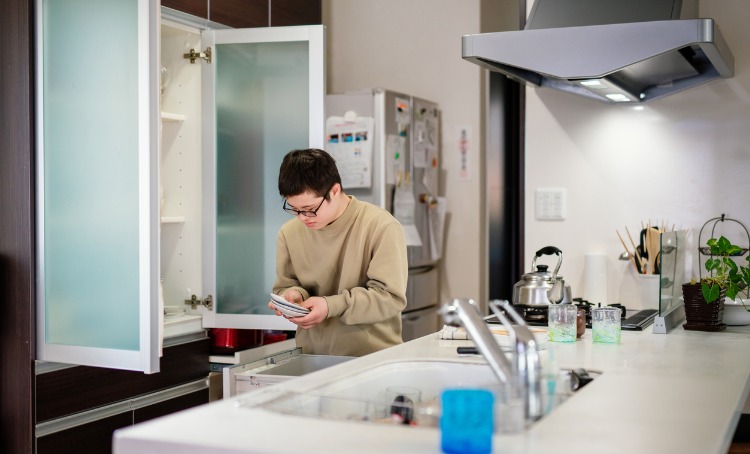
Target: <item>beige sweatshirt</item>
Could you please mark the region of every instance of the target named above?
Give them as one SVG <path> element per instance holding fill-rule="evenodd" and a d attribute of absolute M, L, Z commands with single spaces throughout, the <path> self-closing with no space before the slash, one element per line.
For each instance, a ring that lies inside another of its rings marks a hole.
<path fill-rule="evenodd" d="M 403 228 L 395 218 L 385 210 L 350 196 L 351 201 L 343 214 L 331 224 L 319 230 L 309 229 L 297 218 L 284 223 L 279 232 L 277 242 L 277 277 L 273 287 L 273 293 L 280 294 L 291 288 L 299 289 L 305 299 L 314 296 L 325 296 L 329 312 L 326 320 L 310 329 L 298 329 L 296 335 L 297 346 L 303 348 L 303 353 L 333 355 L 360 356 L 401 343 L 401 312 L 406 306 L 406 290 L 408 274 L 407 253 Z"/>

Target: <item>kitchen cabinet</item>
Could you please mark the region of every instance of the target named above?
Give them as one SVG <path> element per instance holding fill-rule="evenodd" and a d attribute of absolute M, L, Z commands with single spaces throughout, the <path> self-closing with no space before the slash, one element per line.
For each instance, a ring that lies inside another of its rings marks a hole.
<path fill-rule="evenodd" d="M 47 363 L 38 363 L 36 375 L 36 450 L 37 454 L 69 452 L 80 452 L 81 446 L 86 446 L 86 453 L 109 453 L 111 448 L 111 438 L 113 430 L 209 402 L 206 365 L 209 341 L 203 332 L 167 340 L 160 366 L 162 373 L 150 374 L 97 367 L 77 366 L 65 366 Z"/>
<path fill-rule="evenodd" d="M 207 0 L 162 0 L 162 6 L 181 11 L 202 18 L 234 28 L 240 28 L 278 26 L 313 25 L 322 23 L 322 9 L 320 0 L 224 0 L 211 2 Z"/>
<path fill-rule="evenodd" d="M 42 44 L 39 38 L 39 20 L 43 10 L 41 1 L 11 0 L 3 3 L 2 28 L 6 42 L 15 43 L 8 49 L 2 86 L 8 96 L 3 104 L 4 124 L 1 173 L 4 221 L 0 227 L 3 267 L 2 280 L 7 298 L 1 319 L 5 322 L 3 348 L 4 367 L 2 400 L 4 413 L 3 446 L 7 452 L 32 453 L 34 446 L 35 380 L 34 361 L 38 356 L 36 349 L 36 320 L 42 315 L 34 309 L 39 296 L 36 284 L 41 277 L 37 263 L 38 246 L 34 229 L 43 221 L 37 214 L 38 176 L 33 168 L 37 164 L 38 133 L 42 125 L 36 118 L 41 100 L 36 81 L 43 78 L 43 69 L 38 63 L 36 47 Z M 96 39 L 89 39 L 85 46 L 69 48 L 65 45 L 60 57 L 72 70 L 85 64 L 84 72 L 94 72 L 104 79 L 119 78 L 124 72 L 116 60 L 112 65 L 100 60 L 96 64 L 90 60 L 97 54 L 88 50 L 92 46 L 118 59 L 125 56 L 113 52 L 113 48 L 124 45 L 119 35 L 110 34 L 108 24 L 99 22 L 89 24 L 97 28 Z M 100 117 L 113 119 L 119 113 L 113 107 L 118 90 L 113 90 L 113 97 L 106 93 L 100 96 Z M 202 17 L 207 18 L 207 0 L 163 0 L 162 5 L 169 3 L 171 8 L 191 14 L 189 4 L 203 4 Z M 81 137 L 89 137 L 96 132 L 97 125 L 78 115 L 71 115 L 68 120 L 87 125 Z M 108 9 L 114 17 L 119 14 L 118 8 L 111 9 L 107 2 L 79 2 L 101 13 Z M 77 254 L 71 257 L 71 265 L 86 258 Z M 320 0 L 307 0 L 310 5 Z M 226 3 L 214 0 L 213 5 Z M 119 139 L 112 134 L 112 143 Z M 107 442 L 112 443 L 107 433 Z"/>
<path fill-rule="evenodd" d="M 269 313 L 266 304 L 274 274 L 275 232 L 285 219 L 275 181 L 281 159 L 288 149 L 323 146 L 324 116 L 324 31 L 322 26 L 214 30 L 180 15 L 162 20 L 157 0 L 82 2 L 40 1 L 38 20 L 38 132 L 38 296 L 37 356 L 38 360 L 150 372 L 159 372 L 159 333 L 163 311 L 157 302 L 179 306 L 196 294 L 196 305 L 187 307 L 188 316 L 202 316 L 202 327 L 291 329 L 290 323 Z M 205 55 L 191 61 L 182 57 L 192 50 Z M 66 58 L 68 49 L 77 49 L 76 65 Z M 90 39 L 105 34 L 108 39 Z"/>
<path fill-rule="evenodd" d="M 170 81 L 164 88 L 163 110 L 183 114 L 185 121 L 164 123 L 162 137 L 163 216 L 167 219 L 184 218 L 184 222 L 167 225 L 162 222 L 161 270 L 165 304 L 181 304 L 195 294 L 199 300 L 211 295 L 211 309 L 196 303 L 188 312 L 203 315 L 203 326 L 257 329 L 295 329 L 291 323 L 270 313 L 266 306 L 275 274 L 275 244 L 277 229 L 289 218 L 280 208 L 276 179 L 283 154 L 292 149 L 323 145 L 323 26 L 212 30 L 199 30 L 167 19 L 162 22 L 162 57 Z M 186 43 L 192 49 L 211 49 L 213 62 L 191 63 L 184 58 Z"/>

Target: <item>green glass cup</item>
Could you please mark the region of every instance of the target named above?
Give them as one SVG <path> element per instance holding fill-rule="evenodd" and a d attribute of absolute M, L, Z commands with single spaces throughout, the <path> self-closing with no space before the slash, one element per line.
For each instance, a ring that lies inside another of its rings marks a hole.
<path fill-rule="evenodd" d="M 619 344 L 621 339 L 621 309 L 616 307 L 599 307 L 591 309 L 592 317 L 592 330 L 593 342 L 598 343 L 610 343 Z"/>
<path fill-rule="evenodd" d="M 548 307 L 548 339 L 552 342 L 575 342 L 577 335 L 577 306 L 570 304 L 553 304 Z"/>

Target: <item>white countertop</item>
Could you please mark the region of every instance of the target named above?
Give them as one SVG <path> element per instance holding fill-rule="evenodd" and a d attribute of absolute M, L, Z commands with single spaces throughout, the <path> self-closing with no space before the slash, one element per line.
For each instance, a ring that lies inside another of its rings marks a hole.
<path fill-rule="evenodd" d="M 750 372 L 750 327 L 731 327 L 720 333 L 688 332 L 679 327 L 666 335 L 651 334 L 650 328 L 643 332 L 623 332 L 621 345 L 592 344 L 590 329 L 574 344 L 547 344 L 549 351 L 554 354 L 560 367 L 599 369 L 603 374 L 529 429 L 517 435 L 494 435 L 494 452 L 532 454 L 570 452 L 579 454 L 656 452 L 689 454 L 725 453 L 748 395 Z M 237 398 L 216 402 L 147 422 L 116 432 L 113 451 L 118 454 L 169 453 L 282 453 L 339 452 L 376 453 L 393 452 L 416 453 L 440 453 L 440 434 L 438 429 L 332 421 L 277 414 L 266 410 L 237 405 L 238 399 L 253 400 L 252 391 Z M 441 340 L 434 334 L 277 385 L 301 391 L 382 361 L 413 358 L 457 358 L 456 346 L 472 345 L 471 341 Z"/>

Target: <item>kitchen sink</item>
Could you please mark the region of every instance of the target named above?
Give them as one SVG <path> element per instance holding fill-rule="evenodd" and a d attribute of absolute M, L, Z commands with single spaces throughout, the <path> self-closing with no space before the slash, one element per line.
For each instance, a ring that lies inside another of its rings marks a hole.
<path fill-rule="evenodd" d="M 384 362 L 342 377 L 332 382 L 300 392 L 293 392 L 288 389 L 263 388 L 272 396 L 250 406 L 286 414 L 323 419 L 391 423 L 405 422 L 391 416 L 392 411 L 398 404 L 386 391 L 390 387 L 415 388 L 422 392 L 419 402 L 411 402 L 410 422 L 414 425 L 437 426 L 440 408 L 439 396 L 446 388 L 482 388 L 494 391 L 496 398 L 496 417 L 501 417 L 506 421 L 511 420 L 523 426 L 524 407 L 522 398 L 508 395 L 488 365 L 484 363 L 455 360 L 414 359 L 407 361 L 394 361 Z M 547 394 L 548 410 L 562 402 L 570 393 L 562 386 L 553 392 L 552 399 Z"/>
<path fill-rule="evenodd" d="M 391 387 L 414 388 L 421 391 L 421 404 L 427 405 L 436 401 L 443 389 L 450 387 L 480 387 L 485 388 L 498 387 L 497 378 L 486 364 L 455 361 L 414 360 L 386 362 L 367 368 L 328 384 L 297 394 L 284 393 L 279 397 L 265 403 L 263 407 L 272 411 L 326 419 L 370 421 L 386 418 L 386 408 L 391 402 L 386 401 L 386 390 Z"/>

